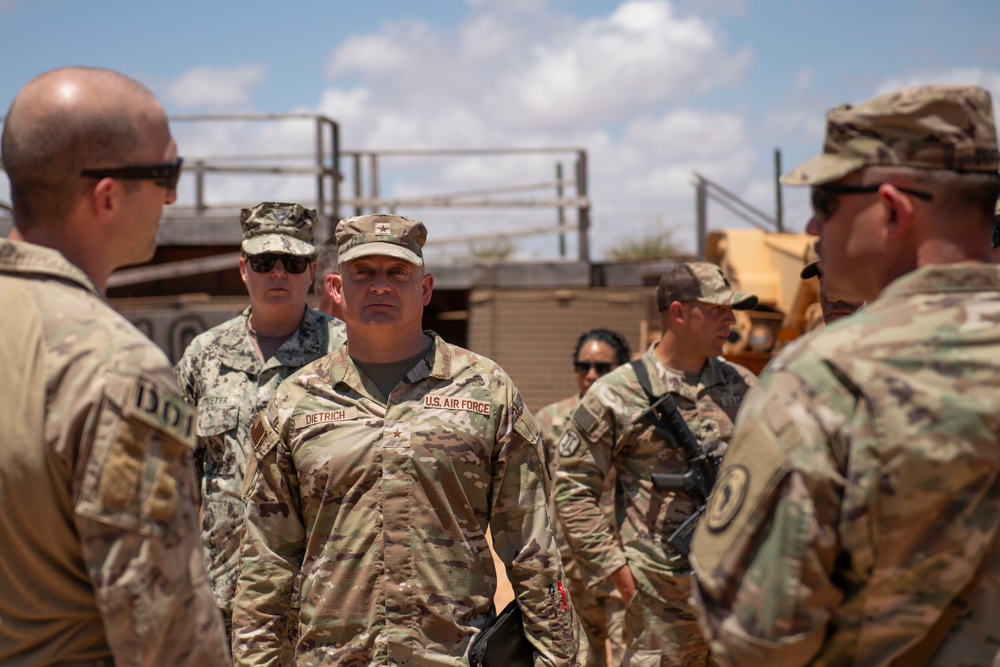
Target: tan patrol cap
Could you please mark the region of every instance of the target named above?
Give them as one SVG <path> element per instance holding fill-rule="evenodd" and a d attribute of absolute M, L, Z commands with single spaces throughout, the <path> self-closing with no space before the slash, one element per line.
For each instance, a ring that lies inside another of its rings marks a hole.
<path fill-rule="evenodd" d="M 758 298 L 752 294 L 733 291 L 719 266 L 705 262 L 692 262 L 680 264 L 662 275 L 656 290 L 657 305 L 660 312 L 666 311 L 670 304 L 675 301 L 683 302 L 695 300 L 716 305 L 727 305 L 738 310 L 750 310 L 758 304 Z"/>
<path fill-rule="evenodd" d="M 339 260 L 341 264 L 362 256 L 380 255 L 398 258 L 418 266 L 423 266 L 422 249 L 427 237 L 427 230 L 422 222 L 406 217 L 388 214 L 373 214 L 342 219 L 337 225 L 336 232 Z"/>
<path fill-rule="evenodd" d="M 280 253 L 305 256 L 314 255 L 313 231 L 318 221 L 317 212 L 313 209 L 307 209 L 296 203 L 270 202 L 263 202 L 252 207 L 242 209 L 240 219 L 243 233 L 242 250 L 248 255 L 255 255 L 265 253 Z"/>
<path fill-rule="evenodd" d="M 823 152 L 781 177 L 781 182 L 789 186 L 818 185 L 834 181 L 860 168 L 876 165 L 977 172 L 998 171 L 997 139 L 990 94 L 980 87 L 929 85 L 889 93 L 855 106 L 843 105 L 828 112 Z"/>

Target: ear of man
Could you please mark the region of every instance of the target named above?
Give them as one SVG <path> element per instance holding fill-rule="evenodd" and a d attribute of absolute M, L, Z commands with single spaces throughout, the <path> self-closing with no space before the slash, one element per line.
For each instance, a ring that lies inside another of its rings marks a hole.
<path fill-rule="evenodd" d="M 424 306 L 429 305 L 433 291 L 433 276 L 426 272 L 422 277 L 422 301 Z"/>
<path fill-rule="evenodd" d="M 913 231 L 916 211 L 914 201 L 894 185 L 886 183 L 879 189 L 879 197 L 885 213 L 885 221 L 883 225 L 883 235 L 887 242 L 897 242 Z"/>

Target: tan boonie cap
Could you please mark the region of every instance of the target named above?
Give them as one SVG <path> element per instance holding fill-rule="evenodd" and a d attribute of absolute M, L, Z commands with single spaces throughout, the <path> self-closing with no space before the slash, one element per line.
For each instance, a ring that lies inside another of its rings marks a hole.
<path fill-rule="evenodd" d="M 418 266 L 423 266 L 422 249 L 427 237 L 427 230 L 422 222 L 406 217 L 388 214 L 373 214 L 342 219 L 337 225 L 336 232 L 339 260 L 341 264 L 362 256 L 380 255 L 398 258 Z"/>
<path fill-rule="evenodd" d="M 929 85 L 889 93 L 855 106 L 843 105 L 828 112 L 823 152 L 781 177 L 781 182 L 789 186 L 818 185 L 836 180 L 862 167 L 877 165 L 978 172 L 998 171 L 997 139 L 990 94 L 980 87 Z"/>
<path fill-rule="evenodd" d="M 759 301 L 755 295 L 733 291 L 719 266 L 704 262 L 681 263 L 661 276 L 656 292 L 657 305 L 660 312 L 666 311 L 670 304 L 675 301 L 684 302 L 694 300 L 716 305 L 727 305 L 739 310 L 753 309 Z"/>
<path fill-rule="evenodd" d="M 242 209 L 240 219 L 243 232 L 242 250 L 250 256 L 265 253 L 279 253 L 308 256 L 315 253 L 313 238 L 313 231 L 318 221 L 317 212 L 313 209 L 307 209 L 296 203 L 264 202 L 252 207 Z"/>

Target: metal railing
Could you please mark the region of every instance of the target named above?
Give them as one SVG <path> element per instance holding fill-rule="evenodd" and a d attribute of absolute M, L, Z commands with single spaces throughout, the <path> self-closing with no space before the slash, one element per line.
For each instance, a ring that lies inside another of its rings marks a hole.
<path fill-rule="evenodd" d="M 565 235 L 574 231 L 567 225 L 565 211 L 575 209 L 578 254 L 581 261 L 589 261 L 590 207 L 586 150 L 576 147 L 343 150 L 339 123 L 321 114 L 294 114 L 250 114 L 176 115 L 169 117 L 186 161 L 176 204 L 164 209 L 161 228 L 167 245 L 231 245 L 239 229 L 231 224 L 240 209 L 266 199 L 285 198 L 316 209 L 326 227 L 320 238 L 331 238 L 336 222 L 344 216 L 378 212 L 404 212 L 411 209 L 452 209 L 457 208 L 550 209 L 552 224 L 540 223 L 537 215 L 528 225 L 488 226 L 473 233 L 438 238 L 437 242 L 455 243 L 543 234 L 560 234 L 560 246 L 565 254 Z M 554 179 L 535 178 L 523 183 L 500 183 L 449 192 L 401 196 L 382 192 L 397 162 L 412 170 L 415 161 L 430 170 L 445 168 L 450 160 L 472 158 L 519 158 L 534 159 L 540 156 L 552 156 Z M 250 186 L 247 182 L 266 177 L 280 178 L 278 185 Z M 561 160 L 572 161 L 572 177 L 563 178 Z M 235 143 L 251 150 L 235 153 L 226 147 Z M 292 124 L 311 123 L 313 128 L 305 133 Z M 10 206 L 0 200 L 0 222 Z M 346 184 L 351 194 L 345 197 L 340 189 Z"/>

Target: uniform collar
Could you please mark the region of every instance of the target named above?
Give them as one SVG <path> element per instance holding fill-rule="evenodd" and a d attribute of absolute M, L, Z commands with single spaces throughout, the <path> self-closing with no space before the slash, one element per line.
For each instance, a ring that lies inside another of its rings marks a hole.
<path fill-rule="evenodd" d="M 657 360 L 653 343 L 642 357 L 642 361 L 646 366 L 651 379 L 652 388 L 656 396 L 660 396 L 668 392 L 688 397 L 697 396 L 699 390 L 710 388 L 725 383 L 720 371 L 721 361 L 717 358 L 709 357 L 697 377 L 697 381 L 693 384 L 687 380 L 694 374 L 686 374 L 680 371 L 666 367 Z"/>
<path fill-rule="evenodd" d="M 1000 289 L 1000 267 L 995 264 L 975 262 L 962 262 L 960 263 L 929 265 L 917 269 L 895 280 L 884 289 L 878 300 L 922 293 L 961 292 L 971 292 Z"/>
<path fill-rule="evenodd" d="M 262 363 L 257 355 L 250 338 L 248 324 L 251 308 L 247 307 L 238 319 L 232 320 L 232 343 L 222 346 L 220 361 L 230 368 L 256 375 L 269 368 L 287 366 L 297 368 L 301 367 L 325 354 L 329 345 L 329 323 L 330 317 L 317 310 L 307 307 L 302 323 L 298 328 L 266 363 Z"/>
<path fill-rule="evenodd" d="M 82 270 L 72 264 L 58 251 L 47 247 L 23 241 L 15 241 L 0 239 L 0 272 L 5 273 L 42 275 L 58 279 L 81 287 L 103 300 L 104 296 Z"/>

